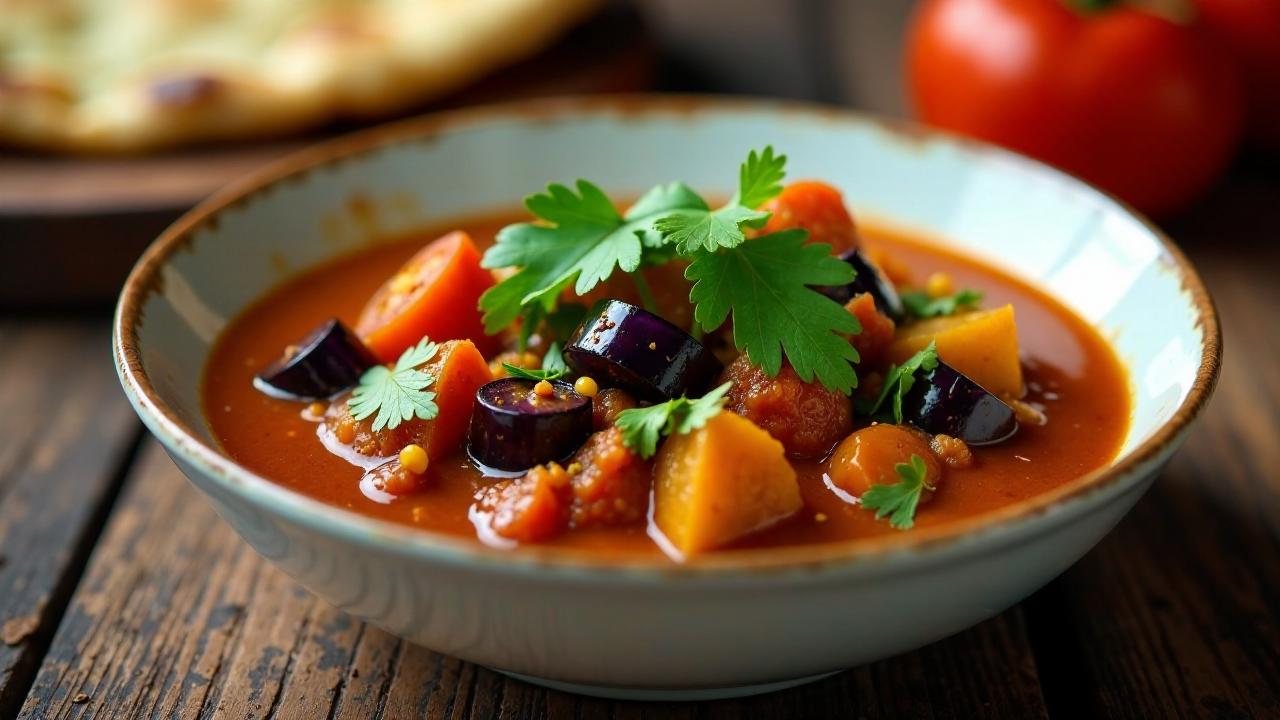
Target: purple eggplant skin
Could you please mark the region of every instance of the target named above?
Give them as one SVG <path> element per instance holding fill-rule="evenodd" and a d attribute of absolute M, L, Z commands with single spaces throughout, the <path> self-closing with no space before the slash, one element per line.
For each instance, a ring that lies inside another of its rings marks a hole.
<path fill-rule="evenodd" d="M 571 384 L 563 381 L 551 381 L 555 395 L 544 398 L 534 394 L 535 381 L 518 378 L 504 378 L 487 383 L 478 389 L 468 431 L 467 451 L 472 462 L 484 468 L 506 471 L 522 471 L 538 465 L 567 458 L 583 444 L 593 431 L 592 399 L 575 392 Z"/>
<path fill-rule="evenodd" d="M 327 399 L 357 384 L 362 373 L 379 362 L 353 332 L 336 319 L 331 319 L 310 332 L 306 337 L 291 347 L 297 352 L 288 352 L 254 377 L 254 385 L 258 390 L 273 397 L 307 402 Z"/>
<path fill-rule="evenodd" d="M 944 434 L 961 439 L 971 445 L 988 445 L 1001 442 L 1013 436 L 1019 427 L 1014 412 L 1010 406 L 966 376 L 940 360 L 933 370 L 917 378 L 903 400 L 903 417 L 905 421 L 931 434 Z"/>
<path fill-rule="evenodd" d="M 659 402 L 683 395 L 695 396 L 708 387 L 723 370 L 723 366 L 711 351 L 683 330 L 660 317 L 643 309 L 619 300 L 605 300 L 598 304 L 570 339 L 563 352 L 567 364 L 580 374 L 592 377 L 603 387 L 620 387 L 646 400 Z"/>
<path fill-rule="evenodd" d="M 820 286 L 813 289 L 844 305 L 857 295 L 870 292 L 878 309 L 897 323 L 902 323 L 905 317 L 905 309 L 894 287 L 877 267 L 870 262 L 860 251 L 855 248 L 837 256 L 851 265 L 855 271 L 855 279 L 846 285 L 836 286 Z"/>

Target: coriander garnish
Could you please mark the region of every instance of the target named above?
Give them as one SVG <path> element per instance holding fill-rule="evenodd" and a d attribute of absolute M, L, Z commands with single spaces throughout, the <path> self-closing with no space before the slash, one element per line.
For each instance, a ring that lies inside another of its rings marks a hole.
<path fill-rule="evenodd" d="M 700 398 L 691 400 L 685 397 L 681 397 L 649 407 L 628 409 L 618 414 L 615 424 L 622 431 L 623 444 L 646 459 L 654 455 L 660 438 L 676 434 L 686 434 L 705 425 L 707 421 L 720 412 L 725 402 L 725 395 L 732 383 L 724 383 Z"/>
<path fill-rule="evenodd" d="M 937 489 L 927 482 L 927 468 L 923 459 L 918 455 L 912 453 L 909 463 L 897 463 L 894 468 L 901 481 L 890 485 L 875 484 L 862 494 L 859 501 L 862 507 L 868 510 L 875 510 L 877 519 L 889 516 L 891 526 L 900 530 L 907 530 L 913 527 L 915 513 L 923 491 L 927 489 L 931 491 Z"/>
<path fill-rule="evenodd" d="M 548 348 L 543 360 L 541 369 L 527 369 L 507 363 L 503 363 L 503 367 L 510 377 L 539 381 L 548 381 L 558 379 L 568 374 L 569 370 L 563 358 L 561 347 L 558 342 L 553 342 Z"/>
<path fill-rule="evenodd" d="M 438 352 L 438 345 L 423 337 L 417 345 L 406 349 L 392 369 L 380 364 L 369 368 L 361 377 L 348 402 L 349 409 L 354 420 L 363 420 L 377 413 L 371 430 L 394 429 L 402 422 L 416 417 L 425 421 L 437 417 L 438 407 L 434 401 L 436 394 L 426 390 L 435 380 L 434 376 L 416 368 L 430 361 Z"/>
<path fill-rule="evenodd" d="M 885 376 L 883 387 L 875 402 L 868 407 L 860 408 L 863 415 L 898 424 L 903 423 L 903 401 L 917 379 L 916 372 L 921 370 L 930 371 L 937 367 L 938 359 L 935 343 L 931 341 L 928 346 L 915 354 L 901 365 L 891 365 Z M 886 401 L 892 400 L 888 409 L 884 408 Z"/>
<path fill-rule="evenodd" d="M 561 293 L 570 286 L 580 296 L 607 279 L 619 268 L 639 279 L 638 267 L 657 265 L 678 258 L 691 262 L 685 277 L 696 282 L 689 299 L 694 305 L 695 333 L 713 331 L 732 317 L 735 345 L 772 377 L 780 371 L 784 354 L 802 380 L 816 379 L 828 388 L 850 393 L 857 384 L 853 366 L 858 356 L 844 336 L 861 331 L 856 319 L 837 303 L 813 290 L 813 286 L 847 284 L 854 276 L 848 264 L 831 257 L 829 245 L 804 243 L 808 233 L 795 229 L 746 240 L 745 229 L 758 229 L 766 223 L 770 214 L 757 208 L 781 191 L 786 159 L 769 148 L 751 153 L 739 169 L 738 189 L 730 203 L 716 210 L 688 186 L 678 183 L 657 186 L 648 192 L 623 216 L 597 186 L 579 179 L 576 193 L 563 185 L 550 185 L 546 193 L 529 197 L 525 204 L 540 222 L 516 224 L 503 229 L 483 259 L 486 268 L 519 267 L 519 271 L 486 292 L 480 301 L 487 331 L 494 334 L 520 316 L 524 340 L 555 313 Z"/>
<path fill-rule="evenodd" d="M 734 248 L 745 241 L 744 227 L 759 229 L 768 221 L 770 213 L 756 209 L 761 205 L 781 192 L 786 156 L 774 156 L 772 147 L 767 147 L 759 154 L 752 150 L 740 169 L 739 188 L 728 204 L 714 211 L 704 207 L 673 212 L 655 222 L 655 227 L 667 242 L 675 245 L 679 253 L 686 256 L 700 250 L 712 252 L 721 247 Z"/>
<path fill-rule="evenodd" d="M 707 332 L 719 327 L 732 312 L 735 345 L 770 376 L 776 376 L 781 368 L 783 351 L 800 379 L 807 382 L 816 377 L 825 387 L 847 393 L 858 384 L 852 364 L 859 356 L 847 339 L 836 333 L 852 334 L 861 331 L 857 319 L 837 303 L 814 291 L 811 286 L 846 284 L 854 279 L 851 265 L 831 255 L 826 244 L 806 244 L 804 230 L 788 230 L 756 238 L 737 247 L 699 255 L 685 273 L 688 279 L 696 281 L 689 298 L 696 304 L 695 317 Z"/>
<path fill-rule="evenodd" d="M 900 293 L 900 298 L 907 312 L 919 318 L 925 318 L 952 315 L 962 308 L 976 305 L 982 298 L 982 292 L 971 289 L 964 289 L 954 294 L 935 298 L 922 291 L 909 291 Z"/>
<path fill-rule="evenodd" d="M 613 202 L 596 186 L 581 178 L 577 183 L 577 194 L 563 185 L 551 184 L 546 193 L 530 196 L 524 203 L 540 223 L 520 223 L 502 228 L 494 245 L 485 252 L 482 265 L 487 268 L 521 267 L 519 271 L 484 293 L 480 300 L 486 331 L 492 334 L 501 330 L 530 308 L 540 308 L 543 313 L 554 310 L 561 292 L 572 285 L 576 294 L 583 295 L 611 276 L 617 267 L 628 273 L 641 266 L 642 236 L 652 235 L 647 242 L 660 244 L 660 238 L 653 229 L 654 221 L 669 212 L 706 202 L 686 188 L 658 194 L 652 191 L 624 216 L 619 214 Z"/>

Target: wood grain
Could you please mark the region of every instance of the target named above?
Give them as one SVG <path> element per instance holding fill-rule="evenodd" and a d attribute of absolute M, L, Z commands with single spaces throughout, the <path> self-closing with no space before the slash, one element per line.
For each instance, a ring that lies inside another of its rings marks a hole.
<path fill-rule="evenodd" d="M 106 717 L 332 718 L 403 717 L 460 718 L 513 717 L 640 717 L 681 709 L 674 706 L 608 702 L 538 688 L 404 642 L 361 623 L 313 598 L 250 551 L 185 481 L 153 441 L 148 441 L 22 708 L 21 718 Z M 1013 611 L 947 641 L 895 659 L 865 667 L 818 684 L 761 698 L 701 705 L 699 711 L 718 717 L 835 716 L 1038 717 L 1046 715 L 1031 652 L 1018 611 Z"/>
<path fill-rule="evenodd" d="M 140 427 L 120 392 L 109 359 L 108 334 L 99 322 L 60 322 L 0 323 L 0 717 L 10 713 L 22 700 L 118 487 L 118 469 L 139 437 Z"/>

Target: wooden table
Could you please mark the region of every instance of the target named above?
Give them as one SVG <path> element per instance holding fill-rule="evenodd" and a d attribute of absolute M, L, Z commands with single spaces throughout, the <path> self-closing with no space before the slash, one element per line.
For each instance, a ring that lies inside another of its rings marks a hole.
<path fill-rule="evenodd" d="M 794 690 L 744 700 L 679 706 L 610 702 L 544 690 L 405 643 L 329 608 L 259 558 L 224 525 L 140 427 L 119 390 L 110 360 L 106 317 L 7 317 L 0 328 L 0 718 L 127 717 L 435 718 L 712 716 L 717 717 L 1280 717 L 1280 283 L 1275 279 L 1280 262 L 1280 173 L 1247 167 L 1192 213 L 1170 226 L 1205 275 L 1223 314 L 1228 345 L 1223 379 L 1202 423 L 1145 499 L 1100 545 L 1060 578 L 1009 611 L 943 642 Z"/>

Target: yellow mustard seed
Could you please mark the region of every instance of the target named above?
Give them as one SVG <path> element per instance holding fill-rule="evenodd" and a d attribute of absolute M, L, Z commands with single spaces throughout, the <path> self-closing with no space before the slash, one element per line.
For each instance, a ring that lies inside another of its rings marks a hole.
<path fill-rule="evenodd" d="M 547 398 L 554 396 L 554 387 L 548 380 L 539 380 L 534 386 L 533 391 L 538 397 Z"/>
<path fill-rule="evenodd" d="M 352 423 L 343 422 L 337 425 L 335 430 L 335 434 L 340 443 L 345 444 L 349 444 L 353 443 L 356 437 L 356 429 Z"/>
<path fill-rule="evenodd" d="M 424 474 L 428 467 L 429 459 L 427 453 L 420 445 L 414 444 L 409 444 L 400 451 L 399 456 L 401 467 L 411 473 L 418 475 Z"/>
<path fill-rule="evenodd" d="M 947 296 L 954 294 L 954 283 L 950 275 L 944 272 L 935 272 L 928 277 L 925 288 L 926 292 L 930 297 L 937 298 Z"/>
<path fill-rule="evenodd" d="M 575 391 L 584 396 L 594 398 L 598 392 L 598 384 L 594 379 L 588 376 L 582 376 L 577 379 L 574 384 Z"/>

